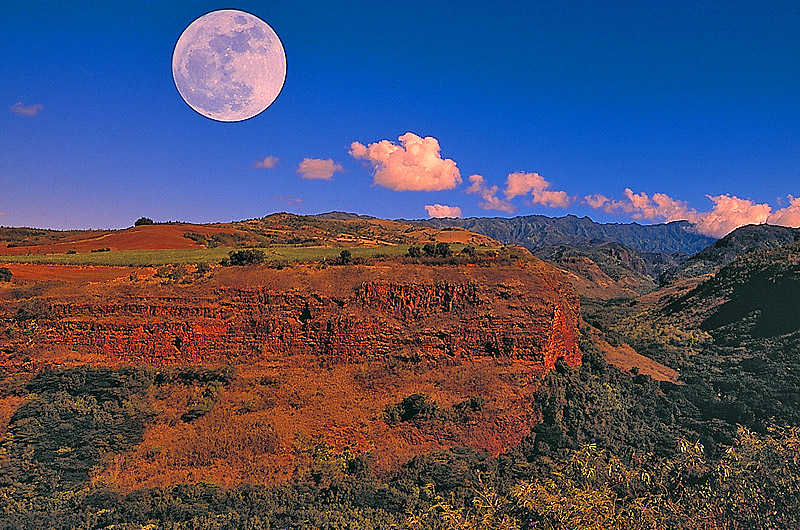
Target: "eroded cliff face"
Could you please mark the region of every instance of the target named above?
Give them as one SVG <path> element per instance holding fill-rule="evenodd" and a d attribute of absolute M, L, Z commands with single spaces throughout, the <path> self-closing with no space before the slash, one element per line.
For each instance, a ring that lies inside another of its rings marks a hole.
<path fill-rule="evenodd" d="M 579 303 L 572 289 L 557 269 L 533 260 L 515 265 L 485 268 L 412 265 L 357 265 L 319 269 L 302 265 L 282 270 L 263 268 L 239 268 L 217 269 L 213 276 L 188 284 L 157 285 L 151 282 L 133 283 L 126 281 L 80 287 L 57 286 L 29 298 L 6 299 L 0 311 L 7 324 L 0 346 L 7 356 L 39 358 L 42 352 L 65 352 L 111 364 L 143 363 L 153 365 L 212 363 L 249 363 L 295 355 L 317 355 L 334 364 L 392 356 L 407 359 L 470 359 L 488 357 L 505 358 L 530 364 L 533 371 L 547 372 L 562 355 L 571 364 L 579 363 L 578 335 Z M 17 321 L 19 309 L 33 301 L 45 308 L 46 318 Z"/>

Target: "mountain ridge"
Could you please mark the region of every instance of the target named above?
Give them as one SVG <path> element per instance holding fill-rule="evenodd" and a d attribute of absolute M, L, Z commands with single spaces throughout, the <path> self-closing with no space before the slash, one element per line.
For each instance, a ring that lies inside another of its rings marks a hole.
<path fill-rule="evenodd" d="M 519 244 L 531 250 L 543 247 L 567 244 L 586 243 L 594 239 L 618 242 L 632 249 L 659 252 L 693 254 L 717 240 L 711 237 L 692 232 L 692 225 L 687 221 L 680 221 L 651 225 L 642 225 L 638 223 L 599 223 L 585 216 L 581 217 L 570 215 L 559 217 L 551 217 L 540 215 L 529 215 L 510 218 L 492 217 L 474 217 L 462 219 L 450 218 L 441 218 L 408 221 L 437 228 L 458 227 L 482 234 L 507 244 Z"/>

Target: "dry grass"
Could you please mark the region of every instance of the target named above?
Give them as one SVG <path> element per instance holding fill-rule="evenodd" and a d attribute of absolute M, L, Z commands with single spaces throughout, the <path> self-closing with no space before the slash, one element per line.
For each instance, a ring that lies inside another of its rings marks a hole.
<path fill-rule="evenodd" d="M 499 363 L 493 360 L 473 361 L 447 366 L 400 364 L 377 361 L 321 367 L 317 358 L 293 358 L 282 361 L 280 366 L 240 366 L 237 378 L 226 387 L 212 411 L 188 424 L 179 419 L 202 388 L 175 383 L 154 389 L 148 401 L 159 413 L 145 430 L 143 441 L 127 453 L 116 456 L 93 476 L 93 482 L 111 484 L 123 491 L 180 483 L 211 482 L 231 486 L 243 483 L 271 484 L 286 483 L 308 464 L 309 454 L 317 443 L 328 443 L 338 452 L 347 449 L 354 454 L 372 452 L 379 471 L 391 470 L 418 454 L 455 445 L 470 446 L 496 454 L 515 446 L 529 432 L 533 412 L 529 368 L 521 363 Z M 387 425 L 382 414 L 386 407 L 414 393 L 427 393 L 448 413 L 453 405 L 478 394 L 486 399 L 485 409 L 468 417 L 436 419 L 424 422 Z"/>

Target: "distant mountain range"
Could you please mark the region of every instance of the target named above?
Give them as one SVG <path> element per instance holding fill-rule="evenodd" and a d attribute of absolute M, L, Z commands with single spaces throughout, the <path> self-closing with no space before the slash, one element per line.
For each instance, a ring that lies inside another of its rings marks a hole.
<path fill-rule="evenodd" d="M 539 215 L 529 215 L 510 218 L 468 218 L 464 219 L 440 218 L 412 221 L 437 228 L 459 227 L 491 237 L 506 244 L 519 244 L 533 251 L 545 247 L 560 245 L 578 245 L 600 240 L 620 243 L 633 250 L 652 252 L 694 254 L 717 240 L 694 232 L 689 221 L 678 221 L 664 224 L 646 225 L 635 223 L 598 223 L 587 217 L 579 217 L 572 215 L 555 218 Z"/>
<path fill-rule="evenodd" d="M 575 278 L 575 284 L 581 294 L 600 297 L 633 296 L 681 279 L 699 276 L 716 270 L 753 251 L 777 249 L 800 241 L 800 229 L 769 225 L 749 225 L 738 228 L 719 240 L 693 232 L 691 223 L 684 221 L 651 225 L 641 225 L 637 223 L 598 223 L 586 217 L 580 218 L 572 215 L 556 218 L 537 215 L 509 218 L 475 218 L 459 219 L 447 218 L 412 221 L 437 228 L 458 227 L 491 237 L 503 243 L 523 245 L 540 258 L 570 272 Z"/>

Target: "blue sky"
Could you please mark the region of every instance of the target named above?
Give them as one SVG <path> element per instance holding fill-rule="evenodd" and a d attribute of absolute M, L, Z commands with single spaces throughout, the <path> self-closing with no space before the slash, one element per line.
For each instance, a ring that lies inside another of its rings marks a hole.
<path fill-rule="evenodd" d="M 687 217 L 715 236 L 748 220 L 800 226 L 800 158 L 800 5 L 796 2 L 677 1 L 671 2 L 390 2 L 315 2 L 303 0 L 225 4 L 203 1 L 124 1 L 82 2 L 31 0 L 5 6 L 0 39 L 0 225 L 58 228 L 113 228 L 129 226 L 141 215 L 162 221 L 216 222 L 258 217 L 282 210 L 303 214 L 342 210 L 389 218 L 425 218 L 434 205 L 460 208 L 461 216 L 586 215 L 600 221 L 649 223 Z M 245 122 L 221 123 L 202 117 L 183 102 L 174 85 L 171 70 L 172 50 L 182 30 L 199 15 L 219 8 L 245 9 L 274 27 L 287 52 L 288 74 L 282 93 L 265 112 Z M 325 166 L 335 169 L 328 179 L 297 171 L 304 159 L 326 177 Z M 272 169 L 253 166 L 266 157 L 278 158 Z M 423 175 L 415 186 L 402 179 Z M 444 179 L 425 183 L 432 173 Z M 432 208 L 434 214 L 458 211 Z"/>

